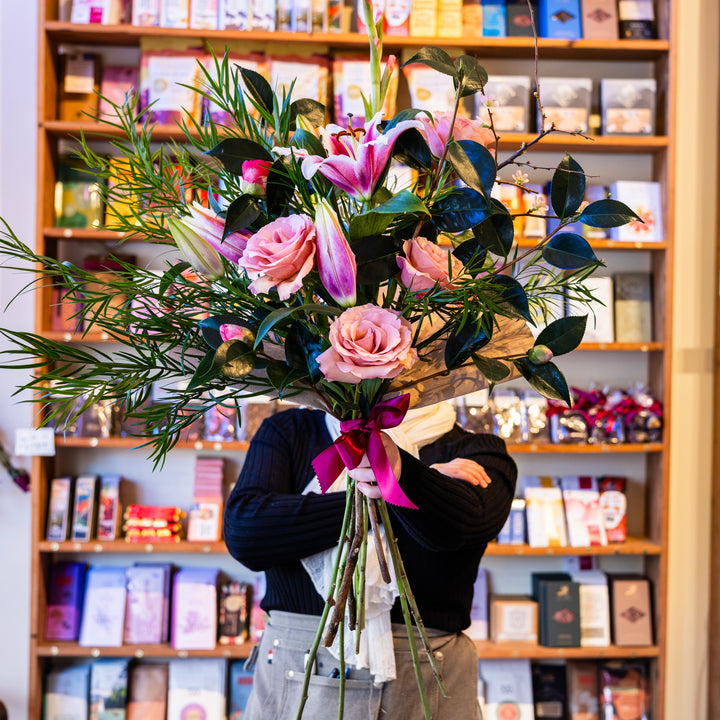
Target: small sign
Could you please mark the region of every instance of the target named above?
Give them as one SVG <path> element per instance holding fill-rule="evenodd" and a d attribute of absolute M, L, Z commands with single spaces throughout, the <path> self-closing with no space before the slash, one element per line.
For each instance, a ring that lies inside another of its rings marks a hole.
<path fill-rule="evenodd" d="M 17 456 L 55 456 L 55 442 L 54 429 L 47 427 L 45 428 L 24 428 L 16 429 L 15 434 L 15 450 L 14 454 Z"/>

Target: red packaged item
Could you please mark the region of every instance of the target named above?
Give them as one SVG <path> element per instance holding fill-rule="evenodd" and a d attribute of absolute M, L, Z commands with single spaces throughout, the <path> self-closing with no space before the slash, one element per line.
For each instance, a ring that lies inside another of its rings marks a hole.
<path fill-rule="evenodd" d="M 601 717 L 605 720 L 648 720 L 649 701 L 648 684 L 648 672 L 645 664 L 635 661 L 615 661 L 603 663 L 600 670 Z"/>
<path fill-rule="evenodd" d="M 627 481 L 625 477 L 612 476 L 599 477 L 600 504 L 604 520 L 607 539 L 608 543 L 616 543 L 625 542 L 627 538 L 627 502 L 625 490 Z"/>

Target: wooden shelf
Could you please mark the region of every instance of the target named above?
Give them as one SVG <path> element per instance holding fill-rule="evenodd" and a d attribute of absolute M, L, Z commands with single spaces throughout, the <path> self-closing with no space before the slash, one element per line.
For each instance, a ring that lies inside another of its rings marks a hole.
<path fill-rule="evenodd" d="M 575 349 L 579 351 L 638 352 L 646 352 L 663 351 L 665 347 L 664 343 L 658 342 L 647 342 L 643 343 L 583 343 Z"/>
<path fill-rule="evenodd" d="M 631 555 L 661 555 L 661 546 L 644 538 L 629 538 L 623 543 L 616 543 L 603 546 L 579 547 L 531 547 L 527 545 L 510 545 L 495 543 L 489 543 L 485 552 L 485 556 L 582 556 Z"/>
<path fill-rule="evenodd" d="M 658 646 L 636 647 L 620 647 L 613 645 L 605 647 L 584 647 L 554 648 L 541 646 L 530 643 L 497 643 L 476 640 L 475 643 L 480 659 L 501 659 L 528 658 L 532 660 L 559 659 L 651 658 L 660 656 Z"/>
<path fill-rule="evenodd" d="M 285 32 L 200 30 L 133 26 L 129 25 L 83 25 L 57 21 L 47 21 L 44 25 L 47 36 L 57 42 L 91 43 L 119 45 L 139 45 L 141 38 L 180 38 L 204 40 L 211 44 L 226 41 L 246 40 L 250 43 L 271 43 L 275 45 L 302 44 L 316 44 L 335 48 L 366 49 L 368 42 L 367 35 L 356 33 L 291 33 Z M 630 40 L 606 41 L 578 40 L 574 41 L 538 38 L 540 57 L 557 59 L 570 58 L 580 60 L 605 60 L 609 59 L 642 61 L 658 59 L 669 52 L 669 42 L 665 40 Z M 386 37 L 383 45 L 387 49 L 441 45 L 447 47 L 462 47 L 481 57 L 507 56 L 529 58 L 534 56 L 534 38 Z"/>
<path fill-rule="evenodd" d="M 583 454 L 648 453 L 661 452 L 664 448 L 663 443 L 648 443 L 600 444 L 545 444 L 523 443 L 512 444 L 508 443 L 507 447 L 509 454 L 526 454 L 531 453 L 554 454 Z"/>

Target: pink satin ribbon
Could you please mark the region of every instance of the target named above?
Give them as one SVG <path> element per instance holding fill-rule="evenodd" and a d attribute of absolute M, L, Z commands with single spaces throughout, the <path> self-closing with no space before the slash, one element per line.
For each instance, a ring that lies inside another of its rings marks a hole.
<path fill-rule="evenodd" d="M 355 419 L 341 422 L 341 434 L 334 444 L 319 454 L 312 462 L 323 493 L 325 493 L 345 468 L 351 470 L 357 467 L 366 453 L 383 498 L 389 503 L 408 508 L 417 509 L 402 490 L 394 473 L 382 441 L 381 430 L 398 426 L 404 418 L 409 406 L 410 396 L 406 394 L 378 404 L 371 409 L 368 418 Z"/>

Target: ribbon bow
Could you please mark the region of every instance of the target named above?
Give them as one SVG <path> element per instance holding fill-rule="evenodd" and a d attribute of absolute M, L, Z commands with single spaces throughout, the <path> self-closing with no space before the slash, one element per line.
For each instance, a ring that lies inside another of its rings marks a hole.
<path fill-rule="evenodd" d="M 341 422 L 341 434 L 334 444 L 322 452 L 312 461 L 322 491 L 324 494 L 344 469 L 352 470 L 358 466 L 366 453 L 383 498 L 389 503 L 408 508 L 417 509 L 402 490 L 394 474 L 382 440 L 381 430 L 398 426 L 404 418 L 409 406 L 410 396 L 406 394 L 378 404 L 371 409 L 368 417 Z"/>

